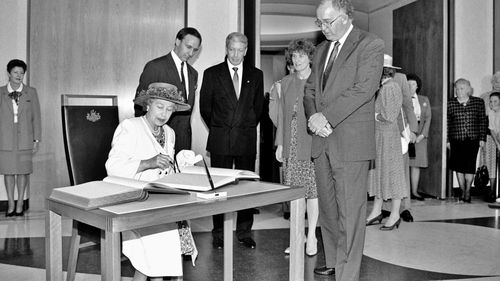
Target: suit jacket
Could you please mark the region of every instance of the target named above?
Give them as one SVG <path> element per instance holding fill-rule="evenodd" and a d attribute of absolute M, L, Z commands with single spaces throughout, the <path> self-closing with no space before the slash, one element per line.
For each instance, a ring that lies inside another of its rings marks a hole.
<path fill-rule="evenodd" d="M 175 85 L 178 89 L 182 88 L 181 80 L 173 59 L 171 53 L 155 59 L 146 64 L 140 78 L 136 94 L 142 90 L 148 88 L 149 84 L 156 82 L 163 82 Z M 177 152 L 183 149 L 191 149 L 191 114 L 192 110 L 189 111 L 175 112 L 168 121 L 168 125 L 175 131 L 176 137 L 175 151 Z M 198 75 L 197 71 L 190 65 L 186 63 L 187 67 L 189 85 L 188 104 L 193 108 L 195 100 L 195 92 L 197 87 Z M 140 106 L 135 105 L 135 116 L 141 116 L 146 114 Z"/>
<path fill-rule="evenodd" d="M 431 112 L 431 108 L 428 97 L 422 95 L 418 95 L 418 99 L 420 106 L 421 109 L 420 120 L 418 123 L 418 129 L 416 134 L 419 135 L 423 135 L 427 138 L 429 135 L 429 131 L 431 120 L 432 115 Z"/>
<path fill-rule="evenodd" d="M 402 94 L 403 100 L 402 108 L 405 116 L 405 121 L 409 126 L 410 130 L 416 134 L 418 130 L 418 125 L 416 117 L 414 111 L 413 104 L 408 82 L 405 74 L 400 73 L 396 72 L 393 80 L 400 86 Z M 398 123 L 400 131 L 404 130 L 403 122 L 401 113 L 398 117 Z"/>
<path fill-rule="evenodd" d="M 340 161 L 357 161 L 375 159 L 375 151 L 374 96 L 379 86 L 382 73 L 384 42 L 375 35 L 353 28 L 346 40 L 334 62 L 330 75 L 323 91 L 321 80 L 330 41 L 324 41 L 318 47 L 312 62 L 312 72 L 305 86 L 304 106 L 307 119 L 317 112 L 322 112 L 333 128 L 332 134 L 325 138 L 314 135 L 312 145 L 312 157 L 317 158 L 328 145 L 329 156 Z"/>
<path fill-rule="evenodd" d="M 236 94 L 233 86 L 231 74 L 226 61 L 205 70 L 200 95 L 200 113 L 209 130 L 209 132 L 206 149 L 213 154 L 235 156 L 255 155 L 256 151 L 257 133 L 256 129 L 261 117 L 264 99 L 263 84 L 263 74 L 261 70 L 247 64 L 243 63 L 243 70 L 241 87 L 239 100 L 236 98 Z"/>
<path fill-rule="evenodd" d="M 7 86 L 0 87 L 0 150 L 10 151 L 15 149 L 24 150 L 33 149 L 33 140 L 41 140 L 41 120 L 40 107 L 37 93 L 35 88 L 23 85 L 22 96 L 19 98 L 17 132 L 14 128 L 14 120 L 12 100 L 8 95 Z M 18 138 L 18 143 L 13 143 L 13 134 L 17 134 Z"/>
<path fill-rule="evenodd" d="M 291 123 L 293 118 L 294 110 L 294 106 L 297 100 L 298 102 L 296 118 L 297 119 L 296 152 L 296 158 L 299 160 L 311 160 L 311 149 L 312 137 L 307 132 L 307 123 L 304 112 L 303 101 L 303 95 L 304 93 L 303 86 L 306 82 L 300 80 L 296 72 L 286 76 L 281 80 L 281 85 L 282 95 L 279 101 L 277 121 L 276 140 L 275 144 L 283 146 L 282 158 L 290 158 L 290 152 L 292 133 Z M 299 87 L 296 85 L 302 85 Z"/>

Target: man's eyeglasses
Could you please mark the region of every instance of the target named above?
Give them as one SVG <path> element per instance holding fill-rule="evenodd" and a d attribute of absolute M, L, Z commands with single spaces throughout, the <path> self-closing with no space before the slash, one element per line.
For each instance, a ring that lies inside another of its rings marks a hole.
<path fill-rule="evenodd" d="M 324 27 L 323 26 L 323 25 L 327 27 L 331 27 L 335 21 L 341 17 L 343 15 L 340 15 L 338 16 L 334 19 L 330 21 L 326 21 L 326 22 L 319 19 L 317 19 L 315 20 L 315 24 L 320 28 Z"/>

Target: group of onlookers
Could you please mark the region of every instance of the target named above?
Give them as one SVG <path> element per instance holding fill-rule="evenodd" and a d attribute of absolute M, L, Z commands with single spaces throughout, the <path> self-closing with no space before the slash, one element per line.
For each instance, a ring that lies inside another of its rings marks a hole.
<path fill-rule="evenodd" d="M 337 275 L 337 280 L 358 280 L 366 226 L 381 224 L 380 230 L 399 228 L 401 221 L 413 222 L 410 198 L 424 200 L 418 189 L 420 169 L 428 167 L 427 147 L 431 117 L 431 106 L 427 97 L 421 94 L 422 82 L 416 74 L 402 74 L 399 67 L 392 65 L 392 57 L 383 54 L 384 42 L 379 38 L 352 25 L 353 9 L 351 1 L 323 0 L 318 4 L 316 23 L 327 39 L 316 47 L 311 41 L 304 39 L 293 40 L 288 46 L 285 56 L 290 73 L 274 84 L 270 92 L 269 114 L 276 128 L 276 159 L 283 164 L 283 184 L 304 186 L 307 205 L 308 230 L 306 236 L 306 254 L 312 256 L 318 253 L 316 233 L 317 224 L 320 220 L 326 265 L 313 269 L 317 275 Z M 106 167 L 108 174 L 148 181 L 176 171 L 175 156 L 178 151 L 191 148 L 191 113 L 194 105 L 198 73 L 187 61 L 200 49 L 202 38 L 195 28 L 187 27 L 178 31 L 172 52 L 146 63 L 134 99 L 136 117 L 122 121 L 115 131 Z M 249 40 L 243 33 L 234 32 L 227 35 L 224 61 L 205 70 L 200 92 L 200 113 L 209 131 L 207 147 L 213 167 L 255 170 L 257 128 L 260 119 L 264 100 L 262 71 L 244 62 Z M 13 60 L 6 66 L 10 82 L 0 90 L 0 174 L 4 174 L 9 204 L 6 216 L 23 216 L 23 200 L 14 201 L 14 186 L 18 186 L 18 198 L 22 198 L 32 169 L 32 154 L 37 151 L 41 139 L 40 112 L 36 90 L 21 83 L 27 67 L 23 61 Z M 448 145 L 450 149 L 450 168 L 457 173 L 461 192 L 455 192 L 462 202 L 471 202 L 470 192 L 479 146 L 484 148 L 484 161 L 491 172 L 496 170 L 496 148 L 500 143 L 500 71 L 492 79 L 493 90 L 478 98 L 473 96 L 470 81 L 459 79 L 455 82 L 456 97 L 448 101 Z M 187 221 L 123 232 L 123 251 L 136 270 L 134 280 L 162 280 L 162 276 L 182 276 L 181 254 L 190 255 L 196 260 L 197 251 Z M 236 231 L 238 241 L 248 248 L 255 248 L 256 244 L 251 235 L 255 209 L 238 211 Z M 223 218 L 217 214 L 213 219 L 213 248 L 223 248 Z M 367 213 L 367 194 L 374 197 L 373 208 Z M 180 235 L 179 227 L 187 230 L 187 236 Z M 9 134 L 3 132 L 22 132 Z"/>

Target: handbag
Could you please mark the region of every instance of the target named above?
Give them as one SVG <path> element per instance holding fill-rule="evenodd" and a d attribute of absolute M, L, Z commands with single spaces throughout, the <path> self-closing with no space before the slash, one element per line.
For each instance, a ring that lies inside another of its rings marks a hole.
<path fill-rule="evenodd" d="M 196 247 L 193 236 L 192 237 L 191 229 L 187 221 L 183 220 L 185 221 L 181 221 L 177 222 L 178 226 L 179 237 L 180 239 L 181 253 L 185 255 L 193 255 L 196 251 Z"/>
<path fill-rule="evenodd" d="M 489 181 L 489 173 L 486 165 L 481 165 L 483 166 L 478 167 L 475 174 L 474 179 L 474 186 L 478 188 L 485 188 L 487 185 Z"/>
<path fill-rule="evenodd" d="M 402 154 L 406 154 L 408 151 L 408 147 L 410 143 L 410 130 L 409 126 L 405 121 L 405 116 L 403 110 L 401 108 L 402 119 L 404 128 L 402 132 L 401 133 Z"/>

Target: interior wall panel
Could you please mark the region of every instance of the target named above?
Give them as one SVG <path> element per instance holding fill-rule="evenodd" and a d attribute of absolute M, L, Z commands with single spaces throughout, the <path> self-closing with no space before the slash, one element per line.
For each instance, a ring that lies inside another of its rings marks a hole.
<path fill-rule="evenodd" d="M 442 172 L 441 168 L 444 160 L 442 156 L 443 121 L 443 69 L 447 67 L 443 64 L 444 48 L 443 42 L 444 30 L 444 1 L 420 0 L 397 9 L 393 13 L 393 49 L 394 65 L 402 67 L 402 73 L 416 73 L 421 79 L 423 84 L 420 94 L 427 96 L 431 105 L 432 115 L 428 141 L 428 147 L 429 167 L 421 170 L 419 190 L 427 194 L 440 197 L 442 184 Z"/>
<path fill-rule="evenodd" d="M 117 95 L 120 114 L 120 120 L 133 116 L 133 99 L 140 75 L 146 62 L 154 58 L 165 54 L 173 49 L 176 33 L 185 24 L 185 0 L 150 0 L 146 1 L 124 0 L 93 1 L 89 0 L 53 0 L 49 1 L 30 0 L 30 48 L 29 52 L 30 70 L 30 84 L 37 88 L 42 110 L 42 129 L 43 139 L 40 151 L 34 158 L 34 172 L 31 183 L 31 203 L 33 209 L 43 209 L 45 200 L 52 188 L 68 185 L 69 181 L 62 138 L 60 94 Z"/>

